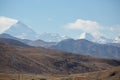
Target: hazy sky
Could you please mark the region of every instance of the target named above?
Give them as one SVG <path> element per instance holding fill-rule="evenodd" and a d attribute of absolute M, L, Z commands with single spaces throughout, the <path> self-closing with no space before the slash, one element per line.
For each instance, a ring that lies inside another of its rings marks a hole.
<path fill-rule="evenodd" d="M 102 35 L 111 38 L 118 36 L 120 36 L 120 0 L 0 0 L 0 16 L 4 16 L 15 19 L 19 20 L 30 26 L 31 28 L 37 32 L 37 33 L 48 32 L 58 33 L 62 35 L 66 35 L 70 36 L 75 37 L 78 35 L 80 35 L 81 32 L 88 32 L 96 36 L 97 35 Z"/>

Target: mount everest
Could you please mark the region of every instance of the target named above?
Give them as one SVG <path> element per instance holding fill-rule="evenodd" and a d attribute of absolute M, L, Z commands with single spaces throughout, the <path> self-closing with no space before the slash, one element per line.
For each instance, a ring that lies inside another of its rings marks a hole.
<path fill-rule="evenodd" d="M 1 16 L 0 19 L 0 30 L 1 28 L 0 32 L 2 33 L 6 33 L 18 38 L 24 39 L 37 40 L 39 39 L 47 42 L 59 42 L 65 39 L 69 39 L 70 37 L 63 35 L 62 35 L 55 33 L 50 33 L 46 32 L 41 34 L 39 34 L 34 31 L 28 26 L 20 21 L 13 19 Z M 89 41 L 96 42 L 101 44 L 112 43 L 120 43 L 120 36 L 117 37 L 113 39 L 108 39 L 102 36 L 98 37 L 96 37 L 89 33 L 83 32 L 83 33 L 79 35 L 77 39 L 85 39 Z"/>
<path fill-rule="evenodd" d="M 62 36 L 56 33 L 46 33 L 38 34 L 30 28 L 28 28 L 30 27 L 20 21 L 13 19 L 5 17 L 0 17 L 0 28 L 4 30 L 1 31 L 1 33 L 6 33 L 18 38 L 22 39 L 26 39 L 35 40 L 39 39 L 43 40 L 47 42 L 58 42 L 65 39 L 70 38 L 64 35 Z"/>

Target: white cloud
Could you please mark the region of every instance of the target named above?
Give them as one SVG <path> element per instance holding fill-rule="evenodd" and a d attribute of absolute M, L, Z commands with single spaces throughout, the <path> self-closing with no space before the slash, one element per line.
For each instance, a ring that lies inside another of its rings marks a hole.
<path fill-rule="evenodd" d="M 5 30 L 9 28 L 9 27 L 17 22 L 18 21 L 10 18 L 9 18 L 1 16 L 0 17 L 0 33 L 4 32 Z"/>
<path fill-rule="evenodd" d="M 100 35 L 100 31 L 101 27 L 97 22 L 88 20 L 77 19 L 75 22 L 71 23 L 69 23 L 66 25 L 64 26 L 67 27 L 69 29 L 75 29 L 82 30 L 82 31 L 90 33 L 94 36 L 98 35 L 96 36 Z"/>

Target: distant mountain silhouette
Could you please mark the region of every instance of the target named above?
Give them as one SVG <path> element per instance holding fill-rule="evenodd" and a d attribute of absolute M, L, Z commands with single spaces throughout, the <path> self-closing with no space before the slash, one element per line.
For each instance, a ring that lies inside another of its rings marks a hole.
<path fill-rule="evenodd" d="M 71 39 L 68 39 L 64 40 L 51 47 L 53 49 L 65 51 L 70 52 L 81 54 L 85 54 L 98 57 L 111 58 L 119 58 L 120 60 L 120 47 L 115 46 L 106 44 L 102 44 L 94 43 L 84 39 L 76 40 Z"/>
<path fill-rule="evenodd" d="M 0 38 L 0 42 L 4 43 L 8 45 L 15 46 L 28 47 L 32 47 L 28 45 L 19 41 L 12 39 L 4 38 Z"/>
<path fill-rule="evenodd" d="M 46 48 L 56 44 L 56 42 L 46 42 L 42 40 L 38 39 L 40 40 L 33 40 L 23 39 L 17 38 L 8 34 L 4 33 L 2 34 L 0 34 L 0 38 L 13 39 L 21 42 L 27 45 L 33 46 L 36 47 L 46 47 Z"/>

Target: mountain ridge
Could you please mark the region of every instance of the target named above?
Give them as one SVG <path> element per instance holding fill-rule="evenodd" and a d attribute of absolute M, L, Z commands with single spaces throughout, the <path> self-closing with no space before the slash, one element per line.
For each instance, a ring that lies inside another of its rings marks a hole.
<path fill-rule="evenodd" d="M 60 42 L 55 45 L 51 46 L 52 49 L 60 50 L 65 51 L 71 52 L 79 54 L 81 53 L 89 55 L 98 57 L 113 58 L 118 58 L 119 60 L 120 56 L 120 53 L 119 55 L 120 51 L 120 47 L 114 45 L 114 46 L 106 44 L 100 44 L 88 41 L 89 40 L 81 39 L 77 40 L 71 39 L 66 39 L 68 40 L 64 40 Z"/>
<path fill-rule="evenodd" d="M 12 39 L 15 41 L 16 40 L 19 41 L 30 46 L 34 46 L 34 47 L 46 47 L 47 48 L 51 46 L 56 44 L 56 42 L 45 42 L 46 41 L 40 40 L 39 38 L 38 40 L 28 40 L 28 39 L 20 39 L 20 38 L 17 38 L 8 34 L 6 34 L 6 33 L 0 34 L 0 39 L 2 38 L 2 39 L 5 39 L 4 41 L 5 43 L 8 43 L 8 42 L 6 42 L 6 40 L 10 42 L 9 40 Z M 7 40 L 8 39 L 8 40 Z"/>
<path fill-rule="evenodd" d="M 120 50 L 120 44 L 118 43 L 116 43 L 112 44 L 114 43 L 108 44 L 100 44 L 93 42 L 87 41 L 89 40 L 81 39 L 77 40 L 71 39 L 66 39 L 62 41 L 57 43 L 55 42 L 46 42 L 41 40 L 37 40 L 33 41 L 25 39 L 21 39 L 13 37 L 7 34 L 1 34 L 0 37 L 1 38 L 3 39 L 6 38 L 5 40 L 1 40 L 5 42 L 6 41 L 8 41 L 8 42 L 5 43 L 11 42 L 11 40 L 9 42 L 9 38 L 10 39 L 13 39 L 21 42 L 28 45 L 36 47 L 42 47 L 55 49 L 60 50 L 71 52 L 79 54 L 80 53 L 84 54 L 98 57 L 113 58 L 119 58 L 120 54 L 119 56 Z M 6 39 L 8 38 L 8 40 Z M 14 42 L 13 40 L 12 42 Z"/>
<path fill-rule="evenodd" d="M 46 74 L 64 74 L 79 73 L 90 72 L 95 71 L 108 69 L 113 67 L 118 66 L 120 65 L 120 60 L 113 59 L 109 59 L 99 58 L 88 56 L 76 54 L 60 51 L 53 50 L 44 48 L 26 48 L 10 46 L 3 43 L 0 43 L 0 54 L 1 52 L 0 59 L 0 73 L 29 73 Z"/>

